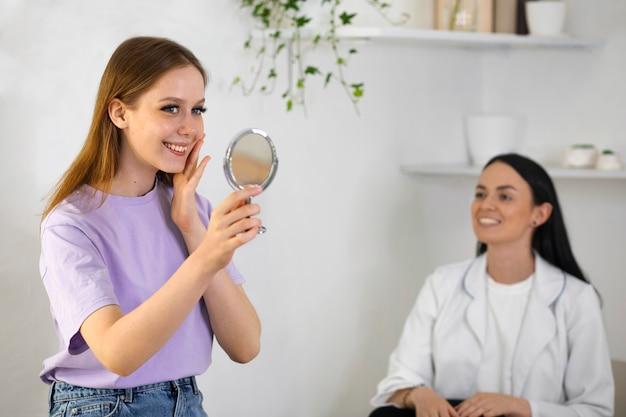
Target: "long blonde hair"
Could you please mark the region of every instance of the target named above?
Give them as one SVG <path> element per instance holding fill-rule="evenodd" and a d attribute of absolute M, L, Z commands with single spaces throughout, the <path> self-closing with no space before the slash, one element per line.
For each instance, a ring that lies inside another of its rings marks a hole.
<path fill-rule="evenodd" d="M 122 133 L 112 122 L 108 113 L 108 106 L 113 99 L 118 99 L 130 106 L 165 73 L 172 69 L 190 65 L 197 67 L 207 85 L 207 75 L 199 60 L 188 49 L 170 39 L 151 37 L 133 37 L 121 43 L 112 55 L 105 69 L 100 82 L 90 128 L 82 149 L 56 185 L 42 215 L 42 220 L 60 203 L 80 187 L 85 184 L 96 186 L 106 193 L 110 192 L 111 182 L 118 168 L 121 147 Z M 159 171 L 157 175 L 162 182 L 172 185 L 172 175 Z"/>

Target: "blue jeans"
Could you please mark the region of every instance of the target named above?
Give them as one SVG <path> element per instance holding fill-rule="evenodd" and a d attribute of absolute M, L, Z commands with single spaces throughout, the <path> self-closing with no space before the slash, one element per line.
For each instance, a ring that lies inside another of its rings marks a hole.
<path fill-rule="evenodd" d="M 50 398 L 49 417 L 176 417 L 208 417 L 202 407 L 202 393 L 198 390 L 194 376 L 171 381 L 158 383 L 126 389 L 104 389 L 80 387 L 62 382 L 54 382 L 50 389 Z"/>

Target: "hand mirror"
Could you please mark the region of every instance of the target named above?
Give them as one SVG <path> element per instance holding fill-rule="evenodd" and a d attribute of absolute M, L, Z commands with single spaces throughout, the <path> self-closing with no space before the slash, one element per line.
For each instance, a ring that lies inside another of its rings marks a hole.
<path fill-rule="evenodd" d="M 276 173 L 278 162 L 274 145 L 267 133 L 259 129 L 250 128 L 245 130 L 240 133 L 232 140 L 227 149 L 224 160 L 224 171 L 228 182 L 233 189 L 242 189 L 247 185 L 259 185 L 264 190 L 270 185 Z M 267 229 L 262 225 L 259 230 L 259 234 L 265 233 Z"/>

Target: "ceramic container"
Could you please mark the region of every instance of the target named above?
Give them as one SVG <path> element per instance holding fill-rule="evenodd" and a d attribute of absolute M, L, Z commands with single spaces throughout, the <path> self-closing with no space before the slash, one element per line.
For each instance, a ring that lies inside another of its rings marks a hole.
<path fill-rule="evenodd" d="M 526 15 L 529 31 L 531 35 L 546 36 L 556 36 L 563 35 L 563 25 L 564 25 L 566 9 L 564 1 L 547 1 L 529 1 L 525 3 L 526 7 Z"/>
<path fill-rule="evenodd" d="M 563 161 L 563 165 L 568 168 L 583 168 L 585 169 L 594 168 L 598 154 L 598 150 L 595 146 L 588 144 L 583 144 L 579 145 L 574 145 L 569 147 L 565 152 Z"/>
<path fill-rule="evenodd" d="M 504 153 L 516 152 L 519 148 L 520 136 L 520 124 L 517 118 L 512 116 L 500 115 L 471 115 L 466 118 L 466 136 L 469 155 L 471 164 L 481 166 L 494 156 Z"/>

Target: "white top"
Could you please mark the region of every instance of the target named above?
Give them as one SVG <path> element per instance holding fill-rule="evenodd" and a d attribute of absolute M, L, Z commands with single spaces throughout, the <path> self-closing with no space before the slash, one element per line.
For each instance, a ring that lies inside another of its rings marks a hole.
<path fill-rule="evenodd" d="M 516 284 L 504 284 L 496 282 L 491 276 L 487 275 L 487 296 L 488 300 L 487 321 L 485 340 L 485 349 L 478 376 L 478 390 L 484 392 L 497 392 L 512 395 L 512 372 L 514 351 L 517 344 L 518 337 L 533 281 L 533 275 Z"/>

